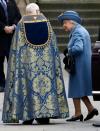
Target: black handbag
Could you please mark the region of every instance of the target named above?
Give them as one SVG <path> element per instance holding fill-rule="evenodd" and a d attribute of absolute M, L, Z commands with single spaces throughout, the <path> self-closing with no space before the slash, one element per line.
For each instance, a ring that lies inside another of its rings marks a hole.
<path fill-rule="evenodd" d="M 65 53 L 65 50 L 64 52 L 65 58 L 64 56 L 63 62 L 65 65 L 65 70 L 67 70 L 70 74 L 74 74 L 75 72 L 75 60 L 74 56 L 68 54 L 68 53 L 69 52 Z"/>

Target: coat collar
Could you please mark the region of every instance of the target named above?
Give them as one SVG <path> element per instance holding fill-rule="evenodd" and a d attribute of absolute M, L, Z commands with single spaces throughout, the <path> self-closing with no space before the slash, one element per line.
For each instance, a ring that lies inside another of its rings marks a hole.
<path fill-rule="evenodd" d="M 70 38 L 71 38 L 73 33 L 75 30 L 80 24 L 76 23 L 76 24 L 72 29 L 70 32 L 69 37 Z"/>

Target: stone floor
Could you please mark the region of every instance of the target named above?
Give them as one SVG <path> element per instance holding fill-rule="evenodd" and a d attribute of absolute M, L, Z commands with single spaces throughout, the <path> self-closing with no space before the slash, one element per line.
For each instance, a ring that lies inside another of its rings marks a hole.
<path fill-rule="evenodd" d="M 100 115 L 99 115 L 95 117 L 91 120 L 86 122 L 66 122 L 64 118 L 64 120 L 60 119 L 50 120 L 50 124 L 48 125 L 37 125 L 36 121 L 35 123 L 34 121 L 34 125 L 30 126 L 24 126 L 20 124 L 19 125 L 13 124 L 15 125 L 11 124 L 3 124 L 2 121 L 2 114 L 3 98 L 4 94 L 2 93 L 0 93 L 0 131 L 20 131 L 18 130 L 25 131 L 29 131 L 27 130 L 32 131 L 62 131 L 60 130 L 67 131 L 75 131 L 73 130 L 78 131 L 100 131 L 100 128 L 93 127 L 92 124 L 96 122 L 100 122 Z M 68 73 L 63 70 L 64 79 L 66 90 L 66 95 L 68 91 L 68 75 L 69 77 Z M 70 116 L 74 114 L 74 109 L 73 104 L 71 99 L 68 99 L 69 108 L 70 112 Z M 90 98 L 95 107 L 100 111 L 100 102 L 94 101 L 93 100 L 91 96 Z M 86 114 L 87 116 L 87 112 L 86 108 L 82 102 L 82 112 L 85 118 Z M 62 60 L 63 56 L 61 53 L 61 58 Z M 6 65 L 7 66 L 5 62 L 5 69 L 6 69 Z M 62 67 L 63 69 L 63 65 L 62 63 Z M 5 71 L 6 74 L 6 70 Z"/>

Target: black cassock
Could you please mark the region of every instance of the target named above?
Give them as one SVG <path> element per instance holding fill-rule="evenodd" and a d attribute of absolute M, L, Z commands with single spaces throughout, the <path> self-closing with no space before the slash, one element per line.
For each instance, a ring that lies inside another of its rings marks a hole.
<path fill-rule="evenodd" d="M 17 7 L 15 0 L 5 0 L 6 4 L 5 2 L 7 8 L 6 9 L 7 9 L 5 13 L 5 8 L 4 7 L 1 3 L 0 1 L 0 92 L 3 92 L 4 91 L 5 81 L 5 77 L 3 69 L 4 68 L 3 66 L 5 65 L 3 65 L 5 57 L 8 59 L 6 60 L 8 60 L 10 48 L 11 43 L 14 32 L 11 34 L 6 34 L 4 30 L 4 27 L 7 26 L 12 26 L 14 23 L 16 26 L 21 17 L 21 15 L 18 8 Z"/>

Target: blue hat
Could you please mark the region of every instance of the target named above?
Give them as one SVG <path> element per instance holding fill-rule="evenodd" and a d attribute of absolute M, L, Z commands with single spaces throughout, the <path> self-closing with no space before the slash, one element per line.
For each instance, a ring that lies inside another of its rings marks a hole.
<path fill-rule="evenodd" d="M 58 15 L 58 20 L 61 22 L 63 22 L 63 20 L 72 20 L 80 24 L 82 23 L 80 22 L 82 22 L 80 17 L 78 13 L 74 11 L 66 11 L 63 13 L 59 16 Z"/>

